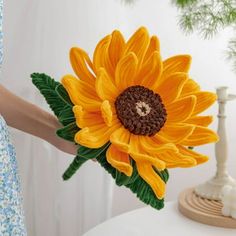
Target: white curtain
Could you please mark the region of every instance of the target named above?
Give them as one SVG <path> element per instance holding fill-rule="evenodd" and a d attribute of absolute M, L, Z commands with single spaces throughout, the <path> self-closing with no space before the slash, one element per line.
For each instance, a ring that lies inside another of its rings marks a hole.
<path fill-rule="evenodd" d="M 4 47 L 3 84 L 22 97 L 47 109 L 47 106 L 42 97 L 33 86 L 29 78 L 32 72 L 44 72 L 59 80 L 64 74 L 73 73 L 69 64 L 68 53 L 71 47 L 77 45 L 92 54 L 95 46 L 99 39 L 116 28 L 121 29 L 127 38 L 135 29 L 141 25 L 147 26 L 151 34 L 156 34 L 160 37 L 163 59 L 174 54 L 189 53 L 193 56 L 193 63 L 191 74 L 201 85 L 203 89 L 214 91 L 215 86 L 224 84 L 235 90 L 235 76 L 225 62 L 221 53 L 224 48 L 230 33 L 225 32 L 212 41 L 203 41 L 197 35 L 184 36 L 177 24 L 177 11 L 168 1 L 146 0 L 137 0 L 134 6 L 124 6 L 119 0 L 5 0 L 4 7 Z M 17 156 L 20 168 L 25 211 L 28 231 L 29 236 L 78 236 L 92 227 L 113 215 L 138 207 L 143 206 L 127 189 L 114 187 L 111 177 L 96 163 L 90 162 L 85 164 L 73 178 L 67 182 L 63 182 L 61 176 L 63 172 L 72 160 L 72 157 L 58 151 L 41 140 L 21 133 L 14 130 L 13 135 L 17 150 Z M 199 150 L 212 157 L 208 164 L 192 169 L 171 171 L 171 176 L 168 186 L 167 199 L 176 199 L 180 191 L 186 188 L 202 182 L 214 174 L 214 145 L 209 145 Z M 235 176 L 235 158 L 229 157 L 229 164 L 231 172 Z M 228 118 L 229 125 L 235 125 L 235 111 Z M 232 138 L 229 143 L 230 153 L 235 153 Z M 234 128 L 229 131 L 229 137 L 235 138 Z M 210 111 L 216 115 L 217 106 Z M 215 122 L 213 127 L 217 127 Z"/>

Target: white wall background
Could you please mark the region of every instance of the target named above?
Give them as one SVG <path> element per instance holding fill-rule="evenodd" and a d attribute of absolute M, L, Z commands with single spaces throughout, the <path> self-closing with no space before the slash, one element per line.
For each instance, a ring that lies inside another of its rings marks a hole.
<path fill-rule="evenodd" d="M 4 48 L 3 83 L 14 92 L 26 99 L 46 108 L 47 106 L 30 81 L 29 76 L 32 72 L 46 72 L 59 80 L 63 74 L 72 72 L 68 58 L 68 51 L 73 45 L 78 45 L 91 53 L 99 39 L 116 28 L 124 32 L 126 37 L 130 36 L 139 26 L 144 25 L 149 29 L 150 33 L 158 35 L 160 39 L 163 59 L 175 54 L 187 53 L 193 56 L 191 74 L 194 79 L 200 83 L 203 89 L 214 91 L 215 87 L 222 85 L 229 86 L 230 93 L 236 93 L 236 76 L 224 59 L 224 51 L 231 34 L 230 30 L 221 32 L 214 39 L 206 41 L 202 40 L 196 35 L 184 36 L 177 24 L 177 11 L 168 1 L 146 0 L 138 0 L 134 6 L 123 6 L 119 0 L 39 0 L 6 0 L 4 8 Z M 70 162 L 72 158 L 56 150 L 40 140 L 18 132 L 13 131 L 13 137 L 16 145 L 21 176 L 28 231 L 30 236 L 65 236 L 76 236 L 99 223 L 111 215 L 115 215 L 144 205 L 137 200 L 127 189 L 113 186 L 111 178 L 95 163 L 88 163 L 66 184 L 61 179 L 61 175 Z M 196 185 L 211 177 L 215 171 L 214 148 L 213 144 L 196 149 L 212 157 L 207 164 L 190 169 L 178 169 L 169 171 L 171 175 L 168 185 L 167 200 L 176 200 L 178 195 L 184 188 Z M 228 164 L 231 175 L 236 178 L 236 156 L 235 152 L 236 130 L 236 103 L 231 101 L 227 106 L 228 117 L 227 122 L 227 128 L 229 140 L 229 159 Z M 217 114 L 217 105 L 207 112 Z M 113 196 L 109 191 L 112 184 Z M 211 127 L 216 129 L 217 121 Z M 111 204 L 111 208 L 107 206 L 107 200 Z"/>

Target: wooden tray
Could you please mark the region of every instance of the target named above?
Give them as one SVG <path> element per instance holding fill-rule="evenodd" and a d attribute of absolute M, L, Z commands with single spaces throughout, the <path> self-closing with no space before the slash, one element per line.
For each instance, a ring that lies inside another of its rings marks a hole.
<path fill-rule="evenodd" d="M 236 228 L 236 219 L 230 218 L 231 217 L 226 217 L 221 214 L 222 204 L 220 201 L 211 200 L 200 197 L 195 194 L 193 189 L 187 189 L 184 191 L 179 195 L 178 204 L 179 211 L 185 216 L 195 221 L 206 224 L 220 227 L 231 228 Z"/>

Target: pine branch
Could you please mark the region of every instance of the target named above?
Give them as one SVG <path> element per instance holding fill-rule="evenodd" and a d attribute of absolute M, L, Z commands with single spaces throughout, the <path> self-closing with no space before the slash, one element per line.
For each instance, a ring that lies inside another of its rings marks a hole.
<path fill-rule="evenodd" d="M 177 0 L 173 1 L 180 11 L 180 15 L 179 24 L 183 30 L 187 33 L 191 33 L 194 31 L 198 32 L 203 38 L 208 38 L 212 37 L 219 32 L 224 29 L 228 27 L 236 27 L 236 0 Z M 229 42 L 228 51 L 227 49 L 228 56 L 227 58 L 233 62 L 234 69 L 236 72 L 236 39 L 234 39 Z"/>
<path fill-rule="evenodd" d="M 126 3 L 124 4 L 130 5 L 137 1 L 138 0 L 121 0 L 121 2 Z"/>
<path fill-rule="evenodd" d="M 186 6 L 191 4 L 197 1 L 198 0 L 173 0 L 171 1 L 179 7 L 182 8 L 182 7 L 186 7 Z"/>
<path fill-rule="evenodd" d="M 231 26 L 236 23 L 236 6 L 235 0 L 203 0 L 199 1 L 193 1 L 191 4 L 189 3 L 180 9 L 181 14 L 180 15 L 180 20 L 179 22 L 181 27 L 187 32 L 191 32 L 194 30 L 198 32 L 205 38 L 211 37 L 215 34 L 220 30 L 229 26 Z M 179 6 L 184 6 L 178 4 L 176 3 L 178 7 Z"/>
<path fill-rule="evenodd" d="M 227 59 L 231 61 L 232 61 L 233 68 L 236 73 L 236 38 L 233 39 L 232 38 L 229 42 L 227 53 Z"/>

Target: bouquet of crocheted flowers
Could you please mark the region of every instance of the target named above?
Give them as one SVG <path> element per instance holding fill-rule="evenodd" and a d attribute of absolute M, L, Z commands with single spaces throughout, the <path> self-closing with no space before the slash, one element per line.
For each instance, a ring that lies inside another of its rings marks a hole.
<path fill-rule="evenodd" d="M 63 179 L 67 180 L 78 170 L 81 165 L 90 159 L 95 159 L 112 175 L 117 185 L 127 187 L 136 194 L 139 199 L 157 209 L 161 209 L 164 205 L 165 187 L 169 176 L 167 168 L 184 167 L 192 167 L 207 161 L 208 157 L 187 148 L 218 141 L 217 134 L 206 127 L 212 122 L 212 116 L 203 116 L 199 115 L 216 101 L 216 94 L 209 92 L 201 91 L 199 85 L 189 77 L 188 72 L 190 67 L 191 59 L 190 55 L 177 55 L 163 61 L 160 54 L 159 39 L 155 36 L 150 37 L 146 29 L 141 26 L 127 42 L 119 31 L 115 30 L 112 34 L 105 37 L 97 44 L 92 60 L 84 50 L 75 47 L 70 50 L 70 59 L 75 75 L 65 75 L 59 83 L 46 75 L 36 73 L 32 74 L 33 82 L 43 95 L 63 126 L 57 133 L 62 138 L 78 144 L 78 154 L 63 175 Z"/>

